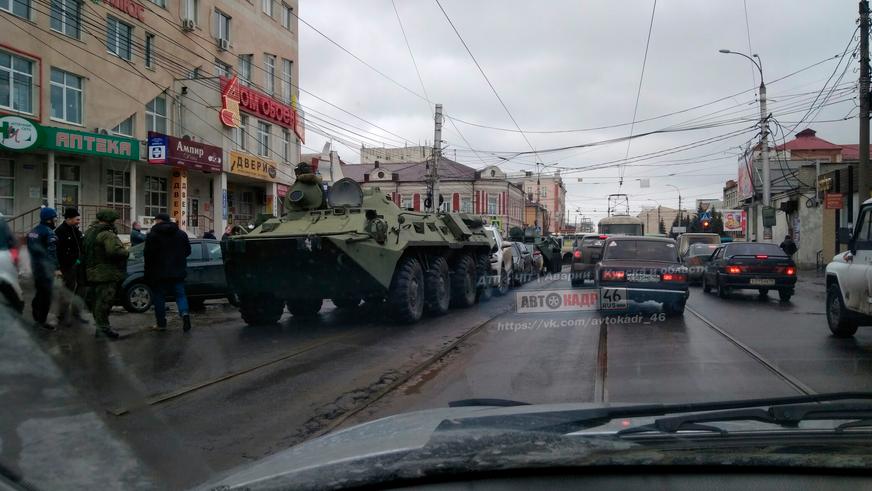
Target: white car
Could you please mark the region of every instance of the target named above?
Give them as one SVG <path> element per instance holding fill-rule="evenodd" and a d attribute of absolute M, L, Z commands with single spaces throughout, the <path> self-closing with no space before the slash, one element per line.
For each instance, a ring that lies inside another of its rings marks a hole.
<path fill-rule="evenodd" d="M 826 280 L 827 292 L 826 315 L 829 328 L 835 337 L 853 337 L 859 325 L 872 325 L 872 198 L 862 204 L 856 224 L 849 243 L 849 250 L 836 255 L 826 268 Z"/>
<path fill-rule="evenodd" d="M 17 242 L 4 218 L 0 217 L 0 301 L 11 307 L 14 310 L 20 314 L 23 310 L 24 302 L 22 290 L 20 286 L 18 273 L 19 251 L 17 246 Z"/>
<path fill-rule="evenodd" d="M 498 295 L 505 295 L 508 291 L 510 286 L 512 274 L 512 262 L 511 245 L 503 242 L 500 232 L 495 228 L 491 226 L 485 226 L 484 229 L 492 235 L 496 245 L 490 261 L 491 267 L 490 283 Z"/>

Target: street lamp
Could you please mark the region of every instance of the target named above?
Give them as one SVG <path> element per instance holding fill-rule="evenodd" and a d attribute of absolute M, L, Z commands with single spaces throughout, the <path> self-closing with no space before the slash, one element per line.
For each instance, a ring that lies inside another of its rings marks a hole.
<path fill-rule="evenodd" d="M 681 201 L 682 201 L 680 189 L 676 186 L 671 184 L 665 184 L 666 186 L 674 188 L 677 191 L 678 195 L 678 215 L 677 213 L 678 221 L 678 226 L 681 227 L 681 222 L 682 224 L 681 217 Z"/>
<path fill-rule="evenodd" d="M 647 198 L 647 201 L 652 201 L 656 203 L 657 205 L 658 218 L 657 222 L 658 228 L 658 234 L 659 232 L 659 225 L 661 221 L 661 206 L 660 202 L 656 200 L 651 198 Z M 646 221 L 647 223 L 647 218 Z"/>
<path fill-rule="evenodd" d="M 763 199 L 764 207 L 769 207 L 771 203 L 771 186 L 770 169 L 768 147 L 768 129 L 767 120 L 768 116 L 767 105 L 766 88 L 763 76 L 762 61 L 757 54 L 747 55 L 725 49 L 720 49 L 719 53 L 739 55 L 751 61 L 758 70 L 760 75 L 759 99 L 760 103 L 761 144 L 761 152 L 763 171 Z M 764 227 L 764 231 L 771 232 L 771 227 Z"/>

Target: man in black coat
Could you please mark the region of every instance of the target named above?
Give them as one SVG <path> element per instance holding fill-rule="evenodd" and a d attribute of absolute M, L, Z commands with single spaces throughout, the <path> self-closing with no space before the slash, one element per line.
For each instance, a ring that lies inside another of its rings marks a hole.
<path fill-rule="evenodd" d="M 172 295 L 175 299 L 183 324 L 184 331 L 189 331 L 191 327 L 188 302 L 186 296 L 184 281 L 186 277 L 187 258 L 191 253 L 191 247 L 187 234 L 178 228 L 176 224 L 171 221 L 168 214 L 162 213 L 155 216 L 155 223 L 147 235 L 144 248 L 144 274 L 153 292 L 156 322 L 155 330 L 166 330 L 166 295 Z"/>
<path fill-rule="evenodd" d="M 85 285 L 84 247 L 83 240 L 84 235 L 80 229 L 81 218 L 77 209 L 73 207 L 67 207 L 63 215 L 64 221 L 55 229 L 58 265 L 60 270 L 65 290 L 60 298 L 58 317 L 63 324 L 71 325 L 74 320 L 83 323 L 87 322 L 82 316 L 82 309 Z"/>

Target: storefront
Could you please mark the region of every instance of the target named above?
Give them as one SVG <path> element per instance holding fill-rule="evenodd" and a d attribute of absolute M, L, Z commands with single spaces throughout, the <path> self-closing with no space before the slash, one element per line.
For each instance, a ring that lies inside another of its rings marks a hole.
<path fill-rule="evenodd" d="M 246 226 L 255 222 L 259 214 L 278 215 L 278 170 L 274 162 L 252 154 L 236 151 L 229 151 L 229 173 L 227 177 L 227 200 L 228 224 L 236 224 Z"/>

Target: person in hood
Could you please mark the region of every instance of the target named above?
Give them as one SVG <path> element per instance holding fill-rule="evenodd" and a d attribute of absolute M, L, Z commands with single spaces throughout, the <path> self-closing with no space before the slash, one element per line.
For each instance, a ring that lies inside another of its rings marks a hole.
<path fill-rule="evenodd" d="M 793 256 L 797 252 L 798 248 L 796 244 L 791 235 L 786 235 L 784 241 L 778 246 L 789 256 Z"/>
<path fill-rule="evenodd" d="M 144 254 L 144 271 L 145 277 L 152 290 L 154 301 L 156 323 L 155 330 L 165 330 L 167 325 L 166 316 L 166 295 L 174 296 L 183 324 L 183 330 L 187 332 L 191 329 L 189 310 L 185 289 L 187 258 L 191 253 L 191 247 L 187 234 L 178 228 L 176 224 L 171 221 L 169 215 L 165 213 L 161 213 L 155 216 L 155 223 L 150 230 L 145 241 Z"/>
<path fill-rule="evenodd" d="M 90 226 L 85 235 L 84 240 L 86 276 L 90 288 L 87 295 L 88 305 L 93 315 L 96 326 L 95 337 L 105 337 L 112 340 L 120 338 L 120 334 L 112 329 L 109 322 L 109 314 L 115 300 L 118 286 L 125 277 L 127 260 L 129 254 L 118 237 L 114 223 L 120 216 L 115 210 L 108 209 L 99 211 L 96 217 L 98 221 Z"/>
<path fill-rule="evenodd" d="M 52 291 L 54 278 L 58 275 L 57 237 L 54 231 L 57 213 L 54 208 L 45 207 L 40 210 L 40 223 L 29 232 L 27 238 L 27 245 L 30 258 L 35 290 L 35 296 L 32 302 L 32 313 L 34 321 L 40 326 L 48 330 L 54 330 L 54 326 L 48 323 L 47 319 L 51 305 Z"/>
<path fill-rule="evenodd" d="M 57 238 L 57 254 L 59 267 L 65 289 L 60 301 L 58 316 L 64 324 L 71 325 L 74 319 L 81 323 L 87 322 L 82 316 L 82 308 L 85 282 L 84 251 L 84 235 L 80 229 L 81 218 L 78 210 L 74 207 L 67 207 L 63 214 L 64 220 L 55 230 Z"/>

